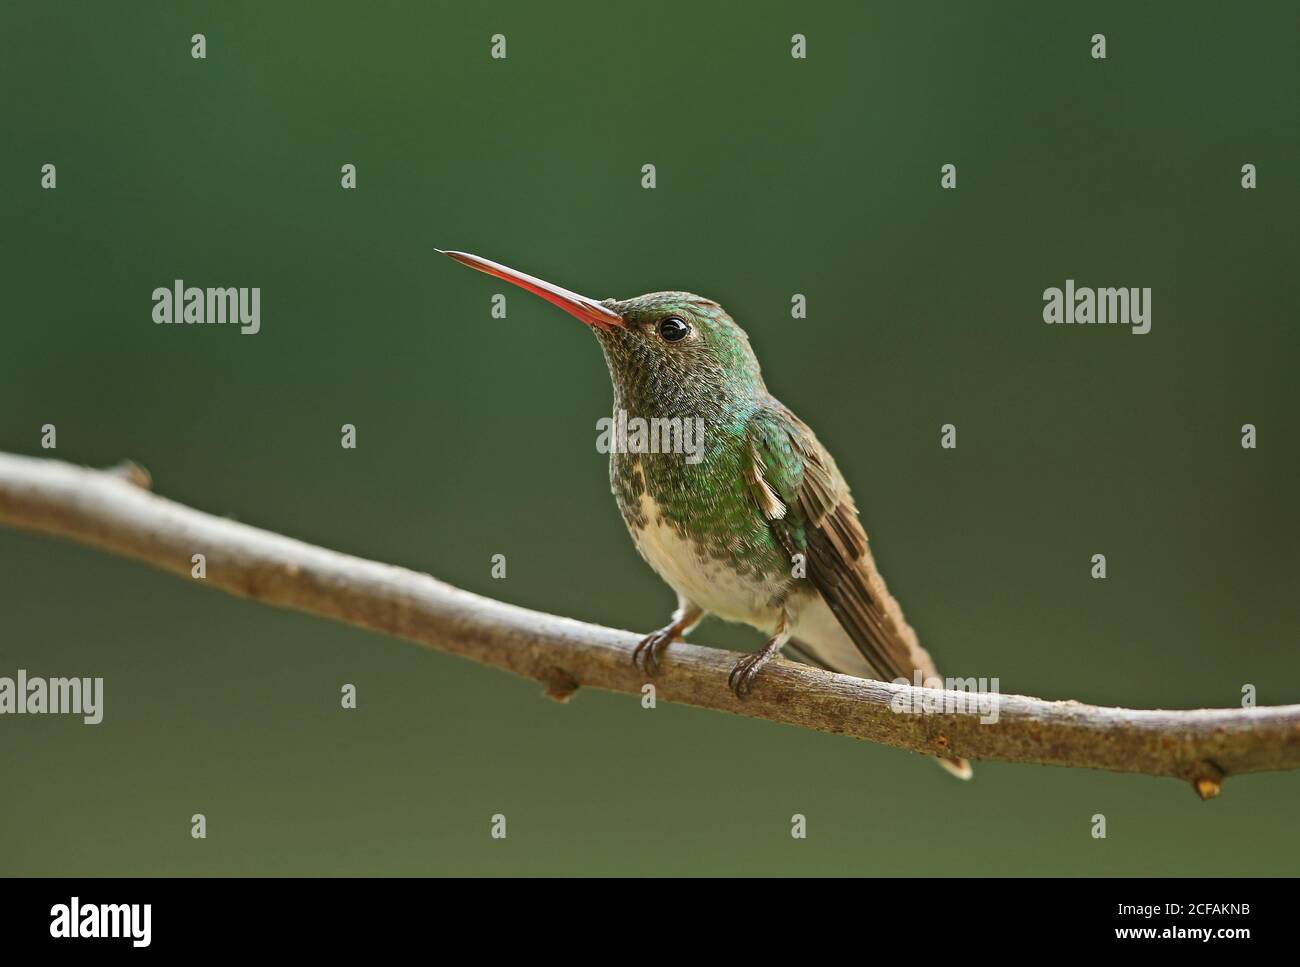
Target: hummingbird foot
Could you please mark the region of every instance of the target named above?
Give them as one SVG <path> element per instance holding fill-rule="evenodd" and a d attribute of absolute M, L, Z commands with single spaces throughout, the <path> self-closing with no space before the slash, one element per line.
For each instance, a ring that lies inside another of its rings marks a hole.
<path fill-rule="evenodd" d="M 657 675 L 660 665 L 659 656 L 674 641 L 681 637 L 675 623 L 645 636 L 638 644 L 633 653 L 633 664 L 644 671 L 649 676 Z"/>
<path fill-rule="evenodd" d="M 783 614 L 775 633 L 760 650 L 740 660 L 728 676 L 728 685 L 738 699 L 744 699 L 752 690 L 753 682 L 763 667 L 779 654 L 782 648 L 789 640 L 791 636 L 788 617 Z"/>
<path fill-rule="evenodd" d="M 647 675 L 652 677 L 658 673 L 660 666 L 660 657 L 670 644 L 680 639 L 697 625 L 703 617 L 703 610 L 693 605 L 683 604 L 674 615 L 674 622 L 644 637 L 634 649 L 632 660 L 634 665 L 644 670 Z"/>

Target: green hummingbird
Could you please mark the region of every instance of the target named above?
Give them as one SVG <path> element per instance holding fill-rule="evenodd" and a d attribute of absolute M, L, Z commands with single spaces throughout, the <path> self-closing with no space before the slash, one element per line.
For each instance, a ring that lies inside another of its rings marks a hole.
<path fill-rule="evenodd" d="M 528 290 L 578 318 L 592 329 L 604 353 L 613 386 L 615 420 L 662 421 L 656 426 L 703 426 L 702 441 L 690 458 L 672 452 L 647 452 L 644 446 L 610 448 L 610 482 L 620 511 L 639 553 L 677 594 L 678 606 L 669 624 L 643 638 L 632 660 L 653 677 L 666 648 L 695 629 L 707 614 L 750 625 L 768 636 L 765 646 L 740 661 L 729 675 L 729 687 L 743 700 L 763 667 L 784 649 L 798 659 L 837 672 L 884 681 L 938 678 L 937 670 L 878 572 L 846 481 L 810 428 L 768 391 L 746 333 L 717 302 L 683 291 L 656 292 L 628 299 L 597 301 L 474 254 L 437 250 L 463 264 Z M 965 759 L 937 756 L 940 765 L 963 780 L 973 770 Z"/>

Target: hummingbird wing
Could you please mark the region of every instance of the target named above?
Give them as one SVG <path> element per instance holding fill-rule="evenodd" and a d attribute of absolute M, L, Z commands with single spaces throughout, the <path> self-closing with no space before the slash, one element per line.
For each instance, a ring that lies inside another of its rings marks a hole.
<path fill-rule="evenodd" d="M 771 398 L 747 423 L 750 464 L 746 476 L 752 497 L 776 538 L 790 555 L 805 554 L 809 576 L 839 629 L 817 628 L 815 636 L 803 638 L 798 624 L 791 649 L 820 667 L 861 675 L 860 663 L 878 680 L 911 679 L 918 670 L 924 682 L 938 675 L 932 659 L 922 647 L 877 570 L 848 487 L 831 457 L 808 427 L 777 400 Z M 963 781 L 972 777 L 971 766 L 965 759 L 935 755 L 937 764 Z M 851 658 L 854 645 L 861 659 Z"/>
<path fill-rule="evenodd" d="M 749 489 L 775 536 L 790 555 L 804 554 L 808 577 L 877 679 L 912 679 L 914 670 L 921 670 L 923 679 L 936 675 L 934 664 L 919 642 L 876 567 L 848 487 L 833 460 L 808 427 L 780 402 L 772 399 L 752 417 L 747 428 L 752 465 L 748 478 Z M 818 655 L 815 641 L 798 650 L 815 657 L 814 664 L 835 666 L 826 654 Z M 848 673 L 861 673 L 855 668 L 835 668 Z"/>

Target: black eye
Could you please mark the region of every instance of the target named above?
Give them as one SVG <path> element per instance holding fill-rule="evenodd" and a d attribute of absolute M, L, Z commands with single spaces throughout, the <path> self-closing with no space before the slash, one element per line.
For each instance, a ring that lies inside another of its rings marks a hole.
<path fill-rule="evenodd" d="M 690 331 L 689 324 L 677 317 L 670 316 L 663 319 L 659 324 L 659 334 L 666 342 L 675 342 L 684 338 Z"/>

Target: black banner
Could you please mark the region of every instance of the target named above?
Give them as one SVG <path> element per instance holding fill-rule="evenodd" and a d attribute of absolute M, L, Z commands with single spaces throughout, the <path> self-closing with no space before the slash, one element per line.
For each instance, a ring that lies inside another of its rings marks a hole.
<path fill-rule="evenodd" d="M 787 922 L 792 938 L 822 923 L 830 940 L 933 951 L 959 951 L 992 944 L 1002 952 L 1056 945 L 1072 951 L 1102 948 L 1181 953 L 1196 947 L 1228 955 L 1261 942 L 1271 947 L 1290 936 L 1293 882 L 1287 880 L 1163 879 L 901 879 L 800 881 L 795 891 L 779 880 L 677 881 L 620 879 L 593 891 L 591 881 L 488 880 L 228 878 L 86 879 L 1 880 L 3 937 L 6 951 L 59 950 L 97 956 L 110 950 L 137 955 L 289 950 L 335 955 L 431 941 L 489 943 L 532 936 L 541 944 L 641 943 L 658 933 L 660 942 L 689 922 L 691 933 L 713 934 L 720 945 L 747 944 Z"/>

